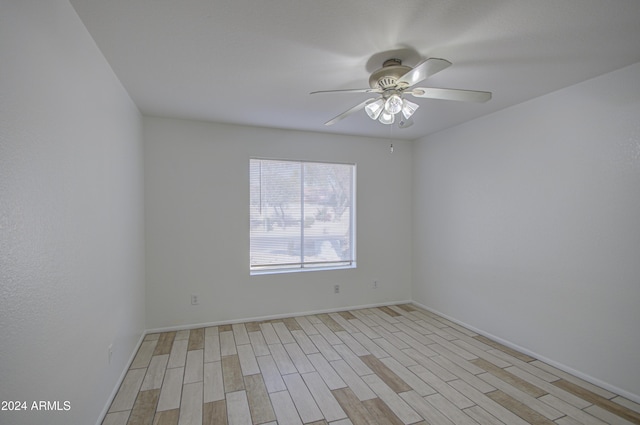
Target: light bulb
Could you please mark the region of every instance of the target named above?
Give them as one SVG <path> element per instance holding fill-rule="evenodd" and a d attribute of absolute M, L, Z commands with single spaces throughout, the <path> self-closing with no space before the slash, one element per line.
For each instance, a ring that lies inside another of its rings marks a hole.
<path fill-rule="evenodd" d="M 384 108 L 386 112 L 390 114 L 394 114 L 394 115 L 401 111 L 403 106 L 403 102 L 402 98 L 398 95 L 396 94 L 392 94 L 387 100 Z"/>
<path fill-rule="evenodd" d="M 393 124 L 395 120 L 395 115 L 388 113 L 385 111 L 380 114 L 379 119 L 378 119 L 380 123 L 385 124 Z"/>
<path fill-rule="evenodd" d="M 378 118 L 384 107 L 384 100 L 381 98 L 374 102 L 370 103 L 365 106 L 365 110 L 367 114 L 370 118 L 374 120 L 378 119 Z"/>
<path fill-rule="evenodd" d="M 402 112 L 405 118 L 407 119 L 418 109 L 419 105 L 409 101 L 405 99 L 404 102 L 402 109 Z"/>

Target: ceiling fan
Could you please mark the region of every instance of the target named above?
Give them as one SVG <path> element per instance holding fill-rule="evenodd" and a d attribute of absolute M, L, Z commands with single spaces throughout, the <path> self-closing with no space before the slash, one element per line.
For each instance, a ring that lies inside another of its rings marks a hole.
<path fill-rule="evenodd" d="M 370 88 L 316 91 L 310 94 L 325 93 L 375 93 L 380 95 L 366 100 L 326 122 L 325 125 L 329 126 L 364 108 L 368 116 L 372 119 L 388 125 L 393 124 L 398 113 L 403 112 L 397 124 L 401 128 L 406 128 L 413 124 L 411 117 L 420 106 L 402 97 L 407 94 L 416 97 L 449 100 L 479 102 L 485 102 L 492 98 L 491 92 L 458 89 L 413 87 L 418 83 L 452 65 L 452 63 L 444 59 L 436 58 L 428 58 L 422 61 L 412 68 L 402 64 L 402 60 L 393 58 L 384 61 L 383 66 L 372 73 L 369 79 Z"/>

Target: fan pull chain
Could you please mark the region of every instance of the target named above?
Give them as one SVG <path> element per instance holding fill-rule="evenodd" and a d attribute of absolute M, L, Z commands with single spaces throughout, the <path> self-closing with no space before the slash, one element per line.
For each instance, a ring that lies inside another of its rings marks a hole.
<path fill-rule="evenodd" d="M 394 151 L 393 142 L 393 125 L 390 125 L 390 152 L 392 155 Z"/>

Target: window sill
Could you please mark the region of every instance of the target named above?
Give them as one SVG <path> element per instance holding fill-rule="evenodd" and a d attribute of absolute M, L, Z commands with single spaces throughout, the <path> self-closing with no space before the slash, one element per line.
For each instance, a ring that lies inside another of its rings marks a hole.
<path fill-rule="evenodd" d="M 354 262 L 348 265 L 337 266 L 327 267 L 311 267 L 283 269 L 277 269 L 255 270 L 250 271 L 250 276 L 267 275 L 277 274 L 296 273 L 305 272 L 324 271 L 335 270 L 356 269 L 356 263 Z"/>

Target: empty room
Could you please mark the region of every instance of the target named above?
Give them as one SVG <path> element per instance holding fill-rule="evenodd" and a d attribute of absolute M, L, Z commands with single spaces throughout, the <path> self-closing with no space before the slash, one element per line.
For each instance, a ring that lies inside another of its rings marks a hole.
<path fill-rule="evenodd" d="M 640 424 L 640 3 L 636 0 L 576 0 L 525 2 L 498 0 L 280 0 L 256 1 L 188 0 L 0 0 L 0 425 L 164 425 L 557 424 Z"/>

